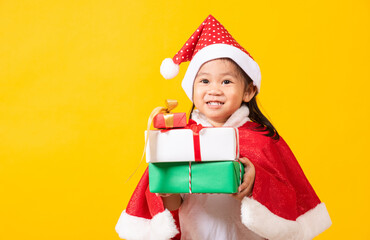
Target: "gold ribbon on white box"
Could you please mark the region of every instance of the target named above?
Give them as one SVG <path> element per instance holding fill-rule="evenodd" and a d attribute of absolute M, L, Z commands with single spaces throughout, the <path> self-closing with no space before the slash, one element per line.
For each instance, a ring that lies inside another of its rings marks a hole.
<path fill-rule="evenodd" d="M 153 119 L 157 114 L 162 113 L 164 114 L 165 124 L 166 127 L 171 128 L 173 127 L 173 113 L 171 113 L 172 110 L 178 106 L 178 100 L 166 99 L 165 102 L 166 107 L 157 107 L 153 109 L 148 119 L 147 126 L 147 133 L 149 132 Z M 145 140 L 144 149 L 142 154 L 141 159 L 137 167 L 134 171 L 129 177 L 126 181 L 126 182 L 130 180 L 131 178 L 136 172 L 140 166 L 145 155 L 148 139 L 148 133 L 145 138 Z"/>

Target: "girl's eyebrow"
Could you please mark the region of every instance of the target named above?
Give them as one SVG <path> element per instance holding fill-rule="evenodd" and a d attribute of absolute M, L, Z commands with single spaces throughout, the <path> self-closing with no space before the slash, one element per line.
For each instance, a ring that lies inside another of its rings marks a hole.
<path fill-rule="evenodd" d="M 236 76 L 236 74 L 232 72 L 224 72 L 226 73 L 222 73 L 219 75 L 225 76 L 229 75 L 230 76 Z M 196 77 L 203 75 L 212 75 L 210 73 L 206 72 L 199 72 Z"/>
<path fill-rule="evenodd" d="M 226 72 L 219 75 L 226 76 L 227 75 L 232 76 L 236 76 L 234 72 Z"/>
<path fill-rule="evenodd" d="M 210 75 L 210 73 L 204 72 L 199 72 L 197 75 L 197 77 L 203 75 Z"/>

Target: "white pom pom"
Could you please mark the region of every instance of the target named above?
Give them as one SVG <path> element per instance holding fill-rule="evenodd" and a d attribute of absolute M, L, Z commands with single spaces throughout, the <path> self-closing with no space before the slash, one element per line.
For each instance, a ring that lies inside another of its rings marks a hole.
<path fill-rule="evenodd" d="M 160 67 L 160 72 L 162 76 L 166 79 L 171 79 L 175 77 L 179 72 L 179 65 L 175 64 L 171 58 L 168 58 L 164 59 Z"/>

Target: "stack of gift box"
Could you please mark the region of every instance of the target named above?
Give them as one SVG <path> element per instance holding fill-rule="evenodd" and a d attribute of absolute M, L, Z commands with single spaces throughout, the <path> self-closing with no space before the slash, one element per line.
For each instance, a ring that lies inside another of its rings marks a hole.
<path fill-rule="evenodd" d="M 151 192 L 156 193 L 235 193 L 242 181 L 242 177 L 244 173 L 243 165 L 238 161 L 239 157 L 239 148 L 238 129 L 229 127 L 202 127 L 190 119 L 188 125 L 186 122 L 186 113 L 162 113 L 155 116 L 153 120 L 153 126 L 160 130 L 151 130 L 146 133 L 147 142 L 146 155 L 146 160 L 149 164 L 149 187 Z"/>

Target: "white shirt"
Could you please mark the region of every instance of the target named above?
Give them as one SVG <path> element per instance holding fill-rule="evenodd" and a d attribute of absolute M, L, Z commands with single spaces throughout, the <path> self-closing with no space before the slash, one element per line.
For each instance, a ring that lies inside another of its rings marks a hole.
<path fill-rule="evenodd" d="M 179 210 L 179 215 L 182 240 L 262 240 L 263 238 L 248 229 L 241 221 L 241 202 L 235 199 L 228 194 L 181 194 L 183 202 Z M 249 110 L 246 106 L 242 106 L 232 115 L 223 126 L 240 127 L 248 120 Z M 195 110 L 192 115 L 192 119 L 204 126 L 212 126 L 202 114 Z"/>
<path fill-rule="evenodd" d="M 241 221 L 241 202 L 235 199 L 228 194 L 183 194 L 183 202 L 179 210 L 179 214 L 182 240 L 240 240 L 244 239 L 253 240 L 259 240 L 264 239 L 248 229 Z"/>

